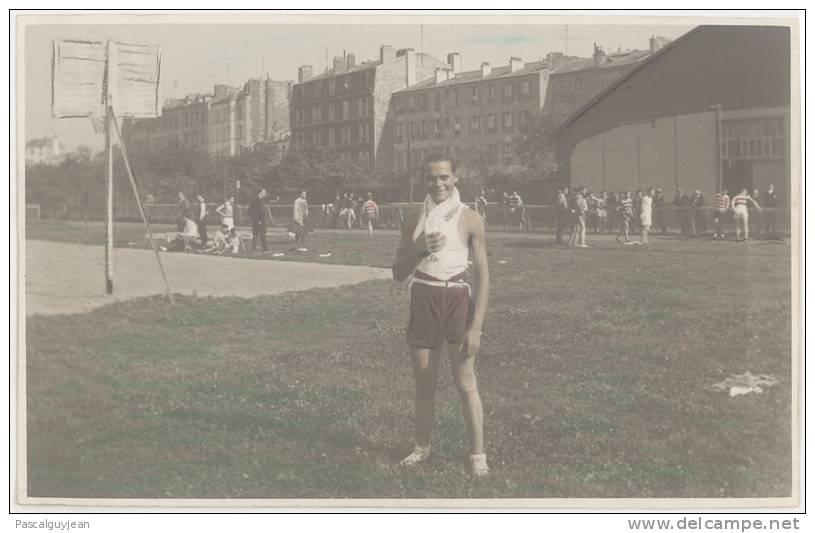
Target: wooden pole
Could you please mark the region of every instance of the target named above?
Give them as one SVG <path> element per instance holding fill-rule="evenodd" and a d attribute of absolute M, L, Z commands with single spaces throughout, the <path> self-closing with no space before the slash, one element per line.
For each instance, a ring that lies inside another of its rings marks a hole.
<path fill-rule="evenodd" d="M 106 190 L 106 211 L 107 231 L 105 252 L 106 264 L 105 274 L 106 286 L 106 294 L 113 294 L 113 189 L 113 144 L 111 140 L 111 103 L 109 95 L 108 97 L 105 116 L 105 148 L 107 163 Z"/>

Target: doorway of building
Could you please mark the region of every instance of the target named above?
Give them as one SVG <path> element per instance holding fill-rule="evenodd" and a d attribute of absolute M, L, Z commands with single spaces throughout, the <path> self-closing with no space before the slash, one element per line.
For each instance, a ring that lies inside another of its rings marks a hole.
<path fill-rule="evenodd" d="M 753 173 L 752 162 L 745 160 L 725 160 L 722 162 L 723 168 L 723 186 L 729 193 L 731 197 L 739 193 L 742 189 L 746 189 L 751 192 L 753 188 Z"/>

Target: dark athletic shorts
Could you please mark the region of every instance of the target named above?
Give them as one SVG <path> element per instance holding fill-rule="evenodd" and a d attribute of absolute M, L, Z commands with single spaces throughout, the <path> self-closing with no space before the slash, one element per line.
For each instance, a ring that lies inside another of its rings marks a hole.
<path fill-rule="evenodd" d="M 472 313 L 470 297 L 467 287 L 443 287 L 429 286 L 415 280 L 411 287 L 410 304 L 410 317 L 407 335 L 407 342 L 411 347 L 436 349 L 441 348 L 445 341 L 452 343 L 458 343 L 462 341 L 465 333 L 472 321 Z M 465 279 L 463 274 L 450 279 L 459 280 Z"/>

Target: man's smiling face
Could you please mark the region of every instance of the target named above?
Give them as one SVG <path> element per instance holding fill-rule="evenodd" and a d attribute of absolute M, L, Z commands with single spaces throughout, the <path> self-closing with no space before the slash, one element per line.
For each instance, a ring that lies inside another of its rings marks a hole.
<path fill-rule="evenodd" d="M 432 161 L 425 164 L 425 180 L 426 190 L 436 204 L 441 203 L 448 199 L 452 193 L 458 178 L 453 172 L 449 161 Z"/>

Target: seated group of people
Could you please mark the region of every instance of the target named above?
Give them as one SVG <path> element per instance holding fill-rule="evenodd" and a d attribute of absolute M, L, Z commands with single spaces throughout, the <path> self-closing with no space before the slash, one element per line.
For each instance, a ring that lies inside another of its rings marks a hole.
<path fill-rule="evenodd" d="M 236 228 L 232 227 L 228 224 L 223 224 L 220 229 L 211 240 L 202 243 L 198 225 L 190 216 L 184 216 L 182 231 L 167 236 L 166 246 L 158 246 L 163 251 L 188 251 L 199 249 L 204 252 L 221 254 L 227 252 L 237 254 L 242 249 L 242 242 Z"/>

